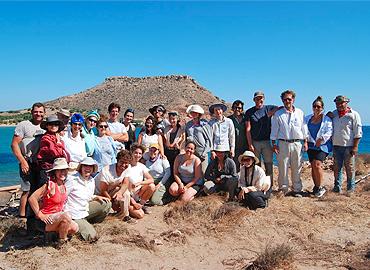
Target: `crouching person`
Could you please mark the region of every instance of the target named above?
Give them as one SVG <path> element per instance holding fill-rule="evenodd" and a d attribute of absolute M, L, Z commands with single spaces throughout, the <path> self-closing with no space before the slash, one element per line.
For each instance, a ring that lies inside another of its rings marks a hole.
<path fill-rule="evenodd" d="M 51 169 L 47 171 L 50 177 L 48 181 L 31 195 L 28 200 L 30 205 L 36 216 L 39 219 L 45 223 L 45 232 L 54 232 L 58 233 L 59 238 L 58 240 L 59 244 L 64 244 L 68 239 L 68 235 L 74 235 L 78 230 L 78 224 L 72 220 L 70 215 L 63 211 L 67 198 L 66 188 L 64 183 L 67 178 L 69 166 L 65 158 L 56 158 L 54 161 Z M 39 200 L 42 203 L 39 205 Z"/>
<path fill-rule="evenodd" d="M 116 155 L 117 163 L 112 164 L 104 167 L 101 172 L 97 175 L 96 180 L 96 194 L 100 194 L 100 195 L 109 199 L 112 203 L 112 207 L 117 213 L 117 218 L 123 218 L 123 221 L 133 224 L 136 223 L 136 220 L 131 218 L 129 214 L 130 198 L 131 198 L 130 193 L 127 189 L 117 200 L 116 194 L 120 189 L 123 182 L 126 176 L 132 160 L 132 154 L 127 150 L 122 150 Z"/>
<path fill-rule="evenodd" d="M 240 173 L 239 177 L 238 186 L 240 189 L 238 196 L 238 199 L 247 207 L 252 210 L 256 210 L 258 208 L 265 208 L 267 205 L 267 201 L 270 195 L 269 190 L 271 183 L 270 177 L 265 175 L 264 169 L 255 164 L 259 162 L 258 158 L 250 151 L 246 151 L 241 155 L 239 157 L 239 161 L 241 165 Z"/>
<path fill-rule="evenodd" d="M 66 185 L 67 193 L 68 197 L 65 209 L 70 213 L 72 218 L 79 226 L 79 233 L 84 240 L 93 242 L 98 239 L 96 231 L 91 223 L 95 223 L 102 222 L 109 212 L 111 207 L 111 203 L 108 198 L 96 195 L 94 195 L 95 185 L 95 181 L 92 175 L 96 173 L 98 169 L 96 162 L 90 157 L 85 157 L 79 164 L 77 168 L 77 173 L 69 176 Z"/>

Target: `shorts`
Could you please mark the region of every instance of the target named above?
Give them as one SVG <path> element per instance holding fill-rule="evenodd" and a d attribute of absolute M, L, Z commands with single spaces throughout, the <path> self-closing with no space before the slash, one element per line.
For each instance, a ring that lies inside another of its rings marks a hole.
<path fill-rule="evenodd" d="M 31 168 L 31 166 L 28 174 L 24 174 L 22 171 L 20 163 L 19 165 L 19 169 L 21 181 L 20 179 L 21 190 L 24 192 L 26 192 L 30 191 L 31 184 L 30 184 L 32 180 L 33 174 Z"/>
<path fill-rule="evenodd" d="M 325 160 L 328 155 L 329 154 L 325 152 L 320 150 L 308 149 L 307 152 L 309 159 L 310 163 L 311 162 L 314 160 L 318 160 L 322 162 Z"/>
<path fill-rule="evenodd" d="M 204 188 L 203 187 L 203 186 L 195 184 L 190 187 L 197 191 L 197 193 Z M 184 185 L 186 185 L 185 182 Z"/>

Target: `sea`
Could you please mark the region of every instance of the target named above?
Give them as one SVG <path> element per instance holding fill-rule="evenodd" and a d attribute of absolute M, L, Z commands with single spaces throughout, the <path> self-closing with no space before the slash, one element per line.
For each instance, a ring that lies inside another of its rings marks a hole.
<path fill-rule="evenodd" d="M 19 165 L 17 160 L 12 153 L 10 145 L 14 132 L 15 127 L 5 126 L 0 128 L 0 187 L 14 185 L 18 184 L 20 179 L 19 174 Z M 370 126 L 363 126 L 363 136 L 360 142 L 359 149 L 359 153 L 370 153 Z"/>

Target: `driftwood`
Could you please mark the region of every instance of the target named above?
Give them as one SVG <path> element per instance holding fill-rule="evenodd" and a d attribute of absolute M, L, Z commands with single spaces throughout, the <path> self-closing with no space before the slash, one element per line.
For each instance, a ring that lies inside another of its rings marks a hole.
<path fill-rule="evenodd" d="M 367 180 L 367 179 L 370 175 L 370 173 L 368 174 L 367 174 L 364 176 L 363 176 L 355 181 L 356 184 L 362 181 Z"/>

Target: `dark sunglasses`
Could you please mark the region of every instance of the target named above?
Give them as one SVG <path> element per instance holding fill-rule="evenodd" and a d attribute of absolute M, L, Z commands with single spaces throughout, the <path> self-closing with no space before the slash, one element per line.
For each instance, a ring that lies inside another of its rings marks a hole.
<path fill-rule="evenodd" d="M 323 107 L 319 105 L 313 105 L 313 108 L 316 108 L 321 109 Z"/>
<path fill-rule="evenodd" d="M 88 122 L 97 123 L 97 121 L 93 119 L 89 118 L 88 120 L 90 121 Z"/>
<path fill-rule="evenodd" d="M 99 125 L 99 128 L 108 128 L 108 125 Z"/>
<path fill-rule="evenodd" d="M 59 122 L 49 122 L 51 123 L 47 123 L 47 125 L 52 126 L 59 126 Z"/>
<path fill-rule="evenodd" d="M 243 107 L 233 107 L 234 110 L 243 110 Z"/>
<path fill-rule="evenodd" d="M 71 123 L 74 125 L 78 126 L 82 126 L 82 123 Z"/>
<path fill-rule="evenodd" d="M 294 99 L 288 98 L 284 98 L 283 101 L 292 101 Z"/>

